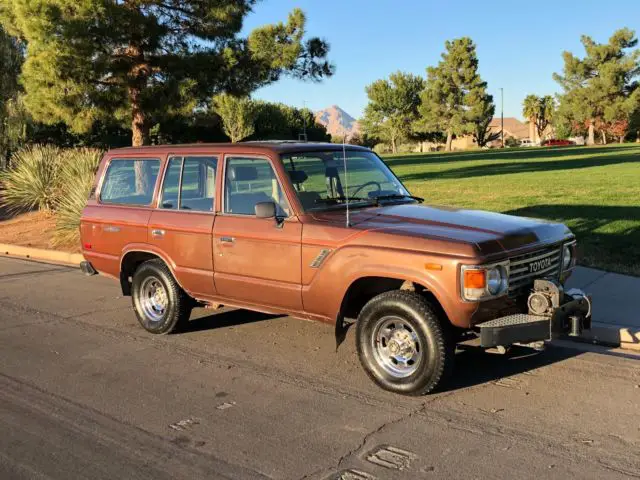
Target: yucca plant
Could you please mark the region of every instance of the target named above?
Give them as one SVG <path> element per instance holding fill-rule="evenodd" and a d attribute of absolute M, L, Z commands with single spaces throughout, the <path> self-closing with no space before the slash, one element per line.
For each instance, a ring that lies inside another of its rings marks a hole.
<path fill-rule="evenodd" d="M 60 168 L 58 176 L 58 189 L 55 204 L 56 225 L 54 233 L 54 245 L 70 245 L 79 242 L 79 229 L 81 213 L 86 204 L 102 154 L 101 150 L 86 148 L 64 150 L 60 159 Z"/>
<path fill-rule="evenodd" d="M 33 210 L 50 211 L 54 208 L 58 184 L 57 177 L 61 151 L 58 147 L 43 145 L 34 145 L 22 149 L 13 154 L 10 160 L 10 168 L 5 171 L 0 172 L 0 206 L 5 207 L 8 211 L 16 213 Z"/>

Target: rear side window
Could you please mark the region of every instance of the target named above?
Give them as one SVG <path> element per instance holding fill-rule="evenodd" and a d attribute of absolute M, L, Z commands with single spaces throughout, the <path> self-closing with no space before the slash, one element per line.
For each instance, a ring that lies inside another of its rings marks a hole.
<path fill-rule="evenodd" d="M 169 161 L 163 184 L 160 208 L 165 209 L 177 209 L 191 211 L 212 212 L 214 204 L 217 158 L 209 156 L 195 156 L 191 157 L 172 157 Z"/>
<path fill-rule="evenodd" d="M 100 195 L 100 203 L 111 204 L 134 205 L 146 206 L 151 204 L 160 166 L 160 159 L 113 159 L 109 164 L 104 179 Z"/>

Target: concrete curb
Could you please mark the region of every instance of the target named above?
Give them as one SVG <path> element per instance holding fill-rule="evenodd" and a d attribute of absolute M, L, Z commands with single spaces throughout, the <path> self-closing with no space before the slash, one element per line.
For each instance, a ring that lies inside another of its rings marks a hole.
<path fill-rule="evenodd" d="M 14 257 L 24 259 L 39 260 L 47 262 L 78 266 L 85 258 L 80 254 L 64 252 L 55 250 L 33 248 L 0 243 L 0 256 Z"/>
<path fill-rule="evenodd" d="M 594 321 L 590 332 L 582 336 L 578 341 L 609 346 L 613 346 L 640 352 L 640 328 L 597 322 Z M 78 266 L 84 259 L 83 255 L 53 250 L 32 248 L 0 243 L 0 256 L 6 256 L 24 259 L 37 260 L 66 265 Z"/>
<path fill-rule="evenodd" d="M 621 348 L 640 352 L 640 328 L 627 326 L 607 324 L 594 321 L 590 332 L 584 334 L 581 338 L 590 343 L 618 346 Z"/>

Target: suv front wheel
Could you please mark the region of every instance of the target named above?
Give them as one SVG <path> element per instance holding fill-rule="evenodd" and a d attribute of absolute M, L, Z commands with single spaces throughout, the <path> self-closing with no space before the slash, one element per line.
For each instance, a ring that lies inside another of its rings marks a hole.
<path fill-rule="evenodd" d="M 362 310 L 357 321 L 356 339 L 358 354 L 363 367 L 371 379 L 381 387 L 387 390 L 406 395 L 420 395 L 428 393 L 440 386 L 452 371 L 454 359 L 455 345 L 448 331 L 427 299 L 417 293 L 408 291 L 392 291 L 380 294 L 368 302 Z"/>
<path fill-rule="evenodd" d="M 134 310 L 141 326 L 150 333 L 159 334 L 165 334 L 181 330 L 187 323 L 190 316 L 192 302 L 176 282 L 167 266 L 160 260 L 149 260 L 140 265 L 135 271 L 132 282 L 132 298 Z"/>

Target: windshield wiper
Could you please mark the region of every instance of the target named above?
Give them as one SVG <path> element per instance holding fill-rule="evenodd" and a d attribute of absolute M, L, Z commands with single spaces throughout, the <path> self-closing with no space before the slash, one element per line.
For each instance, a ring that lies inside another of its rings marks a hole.
<path fill-rule="evenodd" d="M 388 195 L 384 195 L 373 197 L 371 198 L 379 204 L 379 201 L 384 200 L 409 199 L 415 200 L 420 203 L 424 202 L 423 198 L 407 194 L 390 194 Z"/>
<path fill-rule="evenodd" d="M 345 208 L 347 205 L 347 197 L 342 196 L 338 197 L 319 198 L 315 200 L 314 204 L 320 204 L 329 206 L 325 208 Z M 377 205 L 376 199 L 361 197 L 353 197 L 349 196 L 348 199 L 348 205 L 354 207 L 359 207 L 366 206 Z"/>
<path fill-rule="evenodd" d="M 359 197 L 347 197 L 341 196 L 339 197 L 317 198 L 314 203 L 319 204 L 330 204 L 332 205 L 346 203 L 347 199 L 350 203 L 353 201 L 361 201 L 374 202 L 375 200 L 371 198 Z"/>

